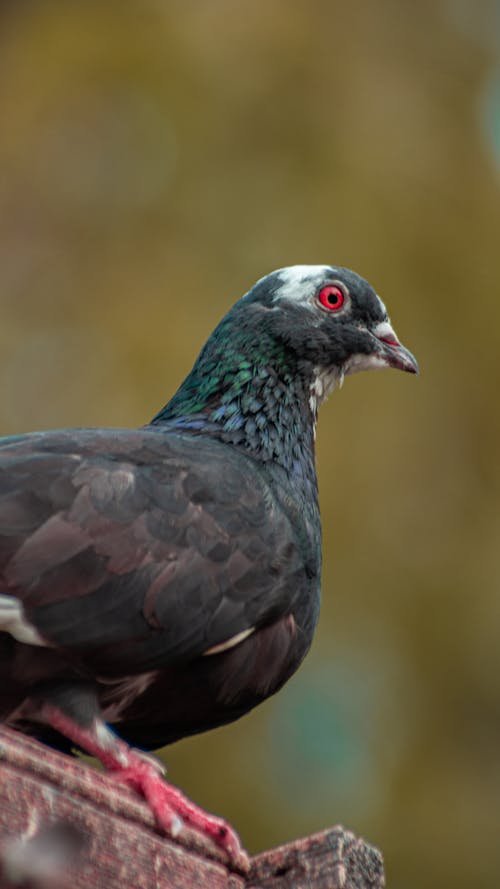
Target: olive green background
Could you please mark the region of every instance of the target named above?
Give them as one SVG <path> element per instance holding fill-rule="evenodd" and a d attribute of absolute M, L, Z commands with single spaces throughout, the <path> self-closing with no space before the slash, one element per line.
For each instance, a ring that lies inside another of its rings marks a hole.
<path fill-rule="evenodd" d="M 500 6 L 492 0 L 311 2 L 307 0 L 148 0 L 37 2 L 14 0 L 0 5 L 0 432 L 78 425 L 140 425 L 170 397 L 212 328 L 234 300 L 267 271 L 296 262 L 349 265 L 369 279 L 385 301 L 398 334 L 421 362 L 420 378 L 392 372 L 354 376 L 323 408 L 319 426 L 318 458 L 325 552 L 322 616 L 313 649 L 299 673 L 280 694 L 239 723 L 165 750 L 170 777 L 206 807 L 231 819 L 252 851 L 341 822 L 383 848 L 391 889 L 497 886 L 500 869 L 500 741 L 499 440 Z"/>

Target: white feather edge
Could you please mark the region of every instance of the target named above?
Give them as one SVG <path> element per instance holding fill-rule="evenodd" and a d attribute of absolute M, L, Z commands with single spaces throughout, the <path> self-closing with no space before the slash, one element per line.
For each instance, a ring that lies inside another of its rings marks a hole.
<path fill-rule="evenodd" d="M 225 651 L 234 647 L 247 638 L 255 631 L 255 626 L 242 631 L 234 636 L 223 642 L 215 645 L 203 652 L 204 656 L 212 655 L 224 652 Z"/>
<path fill-rule="evenodd" d="M 0 594 L 0 631 L 6 632 L 22 643 L 39 646 L 49 647 L 49 643 L 41 636 L 34 626 L 26 620 L 22 604 L 16 597 L 3 594 Z M 221 653 L 236 646 L 247 638 L 255 631 L 255 626 L 244 630 L 229 639 L 217 644 L 206 650 L 203 654 L 208 656 Z"/>
<path fill-rule="evenodd" d="M 19 641 L 26 644 L 47 647 L 49 647 L 49 643 L 44 640 L 33 625 L 26 620 L 22 604 L 16 597 L 3 594 L 0 594 L 0 631 L 6 632 Z"/>

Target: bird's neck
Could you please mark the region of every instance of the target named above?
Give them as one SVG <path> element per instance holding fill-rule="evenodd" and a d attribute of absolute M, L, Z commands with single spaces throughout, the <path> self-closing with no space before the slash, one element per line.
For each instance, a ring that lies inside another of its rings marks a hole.
<path fill-rule="evenodd" d="M 195 434 L 209 435 L 234 446 L 263 463 L 281 466 L 292 480 L 307 477 L 307 486 L 316 486 L 314 447 L 316 412 L 315 400 L 311 396 L 311 381 L 305 369 L 294 365 L 286 350 L 270 338 L 261 337 L 258 343 L 249 343 L 244 330 L 239 332 L 233 328 L 228 336 L 211 337 L 190 373 L 174 396 L 152 421 L 153 425 L 162 424 Z"/>

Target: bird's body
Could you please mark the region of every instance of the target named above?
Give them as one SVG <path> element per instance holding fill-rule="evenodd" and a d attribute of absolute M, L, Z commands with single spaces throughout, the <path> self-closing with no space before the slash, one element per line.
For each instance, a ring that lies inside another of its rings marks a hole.
<path fill-rule="evenodd" d="M 1 588 L 15 598 L 2 606 L 23 602 L 22 618 L 0 637 L 0 660 L 4 682 L 0 688 L 0 718 L 12 717 L 12 707 L 33 693 L 33 681 L 43 676 L 43 682 L 95 682 L 102 714 L 131 744 L 154 749 L 180 737 L 228 722 L 250 709 L 279 687 L 299 663 L 310 643 L 318 611 L 320 556 L 316 499 L 307 504 L 306 514 L 296 508 L 295 499 L 285 496 L 284 471 L 275 467 L 255 467 L 254 460 L 213 438 L 204 439 L 162 424 L 139 430 L 75 430 L 27 436 L 0 444 L 0 522 L 4 502 L 9 511 L 9 535 L 3 530 L 0 555 Z M 20 713 L 22 726 L 43 738 L 44 727 Z M 35 644 L 24 644 L 21 627 L 36 628 Z M 231 640 L 250 630 L 247 641 L 231 645 Z"/>
<path fill-rule="evenodd" d="M 281 687 L 299 665 L 311 643 L 319 611 L 321 564 L 321 533 L 314 454 L 316 416 L 319 403 L 345 374 L 368 367 L 393 366 L 416 372 L 416 362 L 395 337 L 382 302 L 366 282 L 350 271 L 327 266 L 300 266 L 271 273 L 235 305 L 213 333 L 181 388 L 149 425 L 137 430 L 87 429 L 37 433 L 0 440 L 0 719 L 66 750 L 77 744 L 125 774 L 150 800 L 155 795 L 129 750 L 104 727 L 110 723 L 127 743 L 150 749 L 236 719 Z M 181 806 L 174 811 L 190 821 L 189 812 Z"/>

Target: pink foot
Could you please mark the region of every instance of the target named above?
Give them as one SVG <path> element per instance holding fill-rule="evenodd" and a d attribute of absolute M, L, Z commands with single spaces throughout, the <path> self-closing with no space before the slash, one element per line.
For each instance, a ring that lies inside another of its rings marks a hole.
<path fill-rule="evenodd" d="M 45 721 L 91 755 L 97 757 L 110 773 L 146 798 L 161 830 L 174 837 L 178 836 L 185 824 L 207 836 L 225 852 L 229 860 L 241 871 L 247 872 L 249 868 L 249 859 L 236 833 L 226 821 L 205 812 L 194 804 L 178 789 L 162 779 L 163 767 L 156 759 L 131 748 L 121 740 L 97 717 L 89 727 L 83 727 L 52 704 L 46 704 L 41 714 Z"/>
<path fill-rule="evenodd" d="M 221 818 L 207 813 L 193 803 L 177 788 L 162 779 L 157 770 L 151 763 L 130 755 L 128 767 L 113 769 L 114 776 L 143 795 L 156 818 L 158 826 L 173 837 L 178 836 L 185 824 L 207 836 L 223 850 L 231 861 L 240 869 L 248 870 L 249 860 L 247 854 L 242 847 L 238 836 L 228 823 Z"/>

